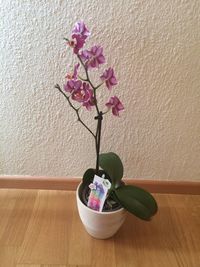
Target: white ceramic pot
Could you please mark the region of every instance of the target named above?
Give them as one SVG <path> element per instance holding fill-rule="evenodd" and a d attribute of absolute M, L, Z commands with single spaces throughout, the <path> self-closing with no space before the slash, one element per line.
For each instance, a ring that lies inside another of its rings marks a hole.
<path fill-rule="evenodd" d="M 81 184 L 80 183 L 76 191 L 76 195 L 77 205 L 79 213 L 79 215 L 84 226 L 86 230 L 89 234 L 95 238 L 100 239 L 106 239 L 113 236 L 118 230 L 120 228 L 124 221 L 126 216 L 126 212 L 124 208 L 119 209 L 119 210 L 108 212 L 99 212 L 91 209 L 84 205 L 80 199 L 79 194 L 79 192 Z"/>

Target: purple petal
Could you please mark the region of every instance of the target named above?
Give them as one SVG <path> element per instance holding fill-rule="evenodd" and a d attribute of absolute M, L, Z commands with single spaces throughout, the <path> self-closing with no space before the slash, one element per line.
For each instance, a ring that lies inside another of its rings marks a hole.
<path fill-rule="evenodd" d="M 78 80 L 74 82 L 74 89 L 76 90 L 80 89 L 80 88 L 82 84 L 83 83 L 79 80 Z"/>
<path fill-rule="evenodd" d="M 72 78 L 76 80 L 77 79 L 78 69 L 80 65 L 81 64 L 77 63 L 74 68 L 74 72 L 72 76 Z"/>
<path fill-rule="evenodd" d="M 106 81 L 106 85 L 109 90 L 110 90 L 113 88 L 111 87 L 117 84 L 117 80 L 114 74 L 114 70 L 112 68 L 108 68 L 110 69 L 105 70 L 103 74 L 100 78 L 104 81 Z"/>
<path fill-rule="evenodd" d="M 99 64 L 101 64 L 105 63 L 105 57 L 102 55 L 101 54 L 98 58 Z"/>
<path fill-rule="evenodd" d="M 118 112 L 117 108 L 113 107 L 112 110 L 113 115 L 115 116 L 119 116 L 119 112 Z"/>
<path fill-rule="evenodd" d="M 81 35 L 85 40 L 90 34 L 89 30 L 87 29 L 83 21 L 80 21 L 76 23 L 74 29 L 73 28 L 72 33 Z M 73 38 L 73 35 L 72 36 Z"/>
<path fill-rule="evenodd" d="M 112 96 L 106 104 L 106 105 L 108 108 L 112 107 L 112 111 L 113 115 L 118 116 L 119 116 L 119 111 L 125 110 L 124 109 L 124 108 L 121 102 L 118 97 L 114 96 L 113 97 Z"/>

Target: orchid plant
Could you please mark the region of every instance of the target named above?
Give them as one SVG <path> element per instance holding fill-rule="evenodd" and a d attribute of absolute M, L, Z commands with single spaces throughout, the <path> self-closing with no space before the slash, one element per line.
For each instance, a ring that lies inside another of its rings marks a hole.
<path fill-rule="evenodd" d="M 88 186 L 92 181 L 95 174 L 100 176 L 104 175 L 108 179 L 109 179 L 112 185 L 107 197 L 108 202 L 116 203 L 135 215 L 141 219 L 148 220 L 157 212 L 157 205 L 155 200 L 151 194 L 140 188 L 134 186 L 126 185 L 122 182 L 123 172 L 123 165 L 118 155 L 112 152 L 100 154 L 101 133 L 103 116 L 104 117 L 110 110 L 114 116 L 119 117 L 120 112 L 124 110 L 124 106 L 118 97 L 114 95 L 105 103 L 106 110 L 104 111 L 100 110 L 97 94 L 103 85 L 109 92 L 118 84 L 113 67 L 106 68 L 99 77 L 100 82 L 96 86 L 90 77 L 90 70 L 100 70 L 100 66 L 106 62 L 103 52 L 103 47 L 99 45 L 95 45 L 88 49 L 84 48 L 87 39 L 91 34 L 84 23 L 81 21 L 76 23 L 74 28 L 72 31 L 70 39 L 64 38 L 71 50 L 77 61 L 74 67 L 73 73 L 66 73 L 66 81 L 62 89 L 57 83 L 55 87 L 65 98 L 70 106 L 76 113 L 78 120 L 92 136 L 94 138 L 96 151 L 96 168 L 90 168 L 84 173 L 83 178 L 82 188 L 88 188 Z M 96 116 L 93 118 L 97 121 L 95 133 L 90 128 L 82 119 L 79 112 L 84 107 L 87 111 L 96 110 Z M 80 68 L 82 68 L 85 74 L 85 78 L 80 75 Z M 84 197 L 82 199 L 84 203 Z"/>

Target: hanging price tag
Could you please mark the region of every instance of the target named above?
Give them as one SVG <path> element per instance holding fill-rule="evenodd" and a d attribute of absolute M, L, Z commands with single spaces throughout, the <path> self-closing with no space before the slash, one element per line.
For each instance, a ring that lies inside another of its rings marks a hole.
<path fill-rule="evenodd" d="M 92 209 L 101 212 L 103 209 L 104 204 L 106 199 L 107 193 L 111 186 L 111 184 L 109 180 L 103 178 L 96 175 L 95 174 L 93 181 L 89 186 L 91 190 L 87 206 Z"/>

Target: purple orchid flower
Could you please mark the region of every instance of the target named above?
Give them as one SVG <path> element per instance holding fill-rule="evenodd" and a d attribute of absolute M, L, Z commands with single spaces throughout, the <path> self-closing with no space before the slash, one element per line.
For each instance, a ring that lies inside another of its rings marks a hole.
<path fill-rule="evenodd" d="M 106 104 L 106 105 L 108 108 L 112 108 L 112 111 L 113 115 L 118 116 L 119 116 L 119 112 L 123 110 L 124 110 L 124 106 L 123 105 L 117 96 L 112 96 Z"/>
<path fill-rule="evenodd" d="M 111 90 L 113 86 L 115 86 L 117 83 L 116 77 L 115 77 L 113 68 L 110 67 L 109 69 L 105 70 L 105 71 L 102 76 L 99 77 L 104 81 L 105 81 L 106 85 L 109 90 Z"/>
<path fill-rule="evenodd" d="M 72 93 L 72 99 L 78 102 L 83 104 L 88 110 L 91 110 L 91 107 L 94 106 L 94 98 L 93 91 L 90 87 L 89 84 L 84 82 L 82 85 L 82 87 Z"/>
<path fill-rule="evenodd" d="M 64 89 L 66 92 L 73 93 L 75 91 L 79 90 L 81 88 L 82 84 L 83 83 L 79 80 L 70 80 L 64 85 Z"/>
<path fill-rule="evenodd" d="M 96 45 L 92 47 L 91 50 L 86 50 L 82 51 L 81 55 L 81 59 L 84 61 L 87 68 L 98 68 L 100 64 L 106 63 L 105 62 L 105 58 L 103 54 L 103 48 L 100 46 L 96 46 Z"/>
<path fill-rule="evenodd" d="M 85 42 L 85 41 L 90 34 L 90 33 L 86 27 L 84 23 L 85 22 L 80 21 L 75 24 L 75 27 L 72 32 L 72 37 L 73 41 L 71 41 L 69 45 L 73 47 L 74 49 L 74 53 L 77 54 L 78 54 L 80 49 L 84 46 Z"/>

